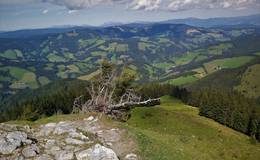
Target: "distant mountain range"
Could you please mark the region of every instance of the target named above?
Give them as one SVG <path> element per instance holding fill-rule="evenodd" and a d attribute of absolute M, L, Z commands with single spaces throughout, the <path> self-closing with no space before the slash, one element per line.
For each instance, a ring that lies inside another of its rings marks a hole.
<path fill-rule="evenodd" d="M 49 34 L 62 33 L 68 32 L 76 29 L 93 28 L 100 28 L 118 26 L 139 27 L 150 26 L 148 25 L 155 24 L 184 24 L 193 26 L 198 27 L 203 27 L 207 28 L 225 26 L 246 26 L 250 25 L 255 26 L 259 26 L 260 24 L 260 14 L 256 14 L 258 15 L 243 16 L 237 17 L 224 17 L 214 18 L 204 19 L 194 18 L 178 19 L 174 19 L 158 22 L 137 22 L 125 24 L 120 22 L 111 22 L 105 23 L 99 27 L 95 26 L 86 25 L 78 26 L 69 25 L 61 26 L 57 26 L 48 28 L 38 29 L 28 29 L 13 31 L 3 32 L 5 31 L 0 31 L 0 38 L 23 38 L 32 36 Z"/>
<path fill-rule="evenodd" d="M 200 27 L 204 27 L 208 28 L 211 27 L 228 26 L 233 25 L 231 26 L 240 25 L 260 25 L 260 14 L 256 14 L 258 15 L 243 16 L 239 17 L 230 17 L 222 18 L 224 17 L 216 18 L 202 19 L 196 18 L 178 19 L 169 20 L 161 22 L 160 23 L 180 24 L 185 24 Z"/>

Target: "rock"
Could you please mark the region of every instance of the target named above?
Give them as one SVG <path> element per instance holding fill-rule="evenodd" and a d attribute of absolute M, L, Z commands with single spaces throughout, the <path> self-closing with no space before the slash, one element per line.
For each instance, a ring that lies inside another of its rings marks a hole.
<path fill-rule="evenodd" d="M 48 123 L 48 124 L 41 126 L 40 130 L 38 134 L 38 136 L 48 136 L 52 131 L 53 133 L 53 131 L 57 124 L 55 123 Z"/>
<path fill-rule="evenodd" d="M 105 130 L 97 132 L 98 136 L 99 137 L 105 141 L 104 143 L 114 142 L 119 141 L 121 137 L 120 134 L 119 130 L 117 129 L 107 129 L 109 130 Z"/>
<path fill-rule="evenodd" d="M 55 145 L 56 141 L 52 139 L 49 140 L 48 139 L 44 146 L 44 148 L 50 148 Z"/>
<path fill-rule="evenodd" d="M 9 132 L 12 131 L 16 131 L 17 129 L 18 128 L 14 125 L 7 124 L 1 123 L 0 126 L 0 130 L 9 131 Z"/>
<path fill-rule="evenodd" d="M 81 145 L 85 143 L 83 141 L 71 138 L 66 138 L 65 141 L 67 144 L 77 145 Z"/>
<path fill-rule="evenodd" d="M 7 137 L 6 135 L 7 141 L 8 141 L 12 143 L 17 145 L 18 146 L 22 145 L 20 144 L 26 142 L 27 138 L 27 134 L 23 132 L 17 131 L 12 132 L 8 133 Z"/>
<path fill-rule="evenodd" d="M 35 158 L 35 160 L 52 160 L 54 159 L 50 156 L 46 154 L 42 154 L 44 155 L 41 155 Z"/>
<path fill-rule="evenodd" d="M 52 147 L 45 149 L 45 152 L 48 154 L 52 155 L 56 155 L 59 150 L 60 152 L 61 148 L 58 146 L 52 146 Z"/>
<path fill-rule="evenodd" d="M 85 120 L 90 121 L 94 120 L 94 117 L 92 116 L 89 117 Z"/>
<path fill-rule="evenodd" d="M 39 149 L 36 145 L 33 145 L 25 147 L 22 151 L 23 156 L 27 158 L 34 157 L 38 154 L 39 154 Z"/>
<path fill-rule="evenodd" d="M 59 122 L 56 126 L 56 127 L 53 132 L 53 134 L 55 134 L 60 135 L 65 133 L 76 132 L 76 127 L 73 123 L 69 122 Z"/>
<path fill-rule="evenodd" d="M 127 154 L 124 159 L 125 160 L 138 160 L 137 155 L 132 153 L 128 154 Z"/>
<path fill-rule="evenodd" d="M 117 156 L 113 150 L 100 145 L 101 144 L 96 144 L 96 145 L 86 150 L 76 153 L 76 156 L 77 160 L 119 160 Z"/>
<path fill-rule="evenodd" d="M 55 158 L 57 160 L 70 160 L 74 158 L 74 156 L 73 152 L 69 151 L 60 151 L 56 153 Z"/>
<path fill-rule="evenodd" d="M 6 137 L 1 136 L 0 139 L 0 153 L 3 154 L 11 154 L 15 149 L 19 147 L 24 143 L 26 144 L 27 140 L 27 134 L 23 132 L 17 131 L 13 131 L 15 132 L 9 132 L 6 136 Z"/>
<path fill-rule="evenodd" d="M 84 135 L 80 132 L 81 133 L 75 132 L 70 132 L 69 135 L 70 137 L 80 139 L 84 141 L 86 141 L 90 139 Z"/>
<path fill-rule="evenodd" d="M 13 143 L 7 142 L 4 138 L 0 138 L 0 154 L 11 154 L 18 146 L 15 144 L 11 144 Z"/>

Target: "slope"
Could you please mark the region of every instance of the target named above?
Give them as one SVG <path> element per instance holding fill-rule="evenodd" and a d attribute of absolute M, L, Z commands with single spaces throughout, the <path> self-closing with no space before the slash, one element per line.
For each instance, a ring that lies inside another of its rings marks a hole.
<path fill-rule="evenodd" d="M 162 105 L 152 108 L 137 108 L 133 110 L 131 119 L 124 126 L 135 134 L 139 143 L 139 151 L 144 160 L 148 159 L 153 160 L 162 159 L 167 160 L 176 159 L 187 160 L 198 159 L 216 160 L 247 159 L 260 159 L 259 144 L 251 144 L 249 138 L 249 137 L 217 123 L 212 120 L 202 117 L 198 115 L 198 109 L 184 104 L 178 100 L 168 97 L 162 97 Z"/>

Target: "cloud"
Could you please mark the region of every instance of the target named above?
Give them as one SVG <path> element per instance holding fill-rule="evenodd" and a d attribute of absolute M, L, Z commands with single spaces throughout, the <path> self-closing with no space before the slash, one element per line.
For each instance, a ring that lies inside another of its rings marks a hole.
<path fill-rule="evenodd" d="M 72 14 L 78 12 L 78 10 L 70 10 L 69 9 L 68 14 Z"/>
<path fill-rule="evenodd" d="M 46 9 L 41 12 L 44 14 L 46 14 L 50 11 Z"/>
<path fill-rule="evenodd" d="M 155 10 L 164 10 L 176 12 L 185 10 L 196 9 L 219 9 L 217 8 L 226 9 L 235 9 L 239 10 L 244 9 L 260 8 L 260 0 L 0 0 L 0 5 L 19 5 L 35 3 L 48 3 L 56 5 L 63 6 L 70 10 L 77 10 L 89 8 L 100 5 L 104 5 L 113 4 L 117 5 L 119 4 L 127 6 L 128 9 L 139 10 L 144 10 L 148 11 Z"/>
<path fill-rule="evenodd" d="M 136 10 L 144 9 L 145 10 L 152 11 L 150 10 L 155 10 L 159 8 L 161 3 L 161 0 L 133 0 L 133 2 L 131 3 L 129 8 Z"/>
<path fill-rule="evenodd" d="M 42 0 L 42 2 L 52 3 L 53 4 L 67 7 L 70 10 L 78 10 L 88 8 L 90 8 L 97 5 L 104 4 L 113 3 L 119 1 L 124 1 L 122 0 Z"/>
<path fill-rule="evenodd" d="M 193 9 L 226 9 L 230 8 L 235 9 L 239 9 L 243 8 L 245 9 L 256 8 L 260 8 L 260 0 L 171 0 L 173 1 L 169 3 L 167 7 L 168 10 L 173 11 L 177 11 Z"/>

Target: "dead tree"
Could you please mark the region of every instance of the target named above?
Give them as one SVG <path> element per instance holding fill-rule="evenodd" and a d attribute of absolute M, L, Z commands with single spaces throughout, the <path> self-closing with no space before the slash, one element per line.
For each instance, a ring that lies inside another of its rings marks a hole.
<path fill-rule="evenodd" d="M 125 113 L 126 113 L 131 109 L 134 107 L 137 107 L 152 106 L 160 104 L 160 99 L 150 99 L 145 101 L 141 101 L 141 97 L 140 97 L 135 94 L 133 89 L 129 88 L 125 89 L 125 91 L 120 97 L 116 97 L 115 90 L 116 92 L 116 80 L 117 76 L 116 76 L 115 72 L 111 72 L 110 74 L 99 76 L 99 78 L 94 81 L 92 81 L 90 85 L 87 89 L 88 93 L 89 93 L 91 98 L 89 100 L 84 103 L 82 103 L 82 96 L 79 97 L 75 99 L 73 107 L 73 113 L 101 112 L 105 114 L 111 116 L 116 119 L 126 119 L 128 118 L 123 118 Z"/>

